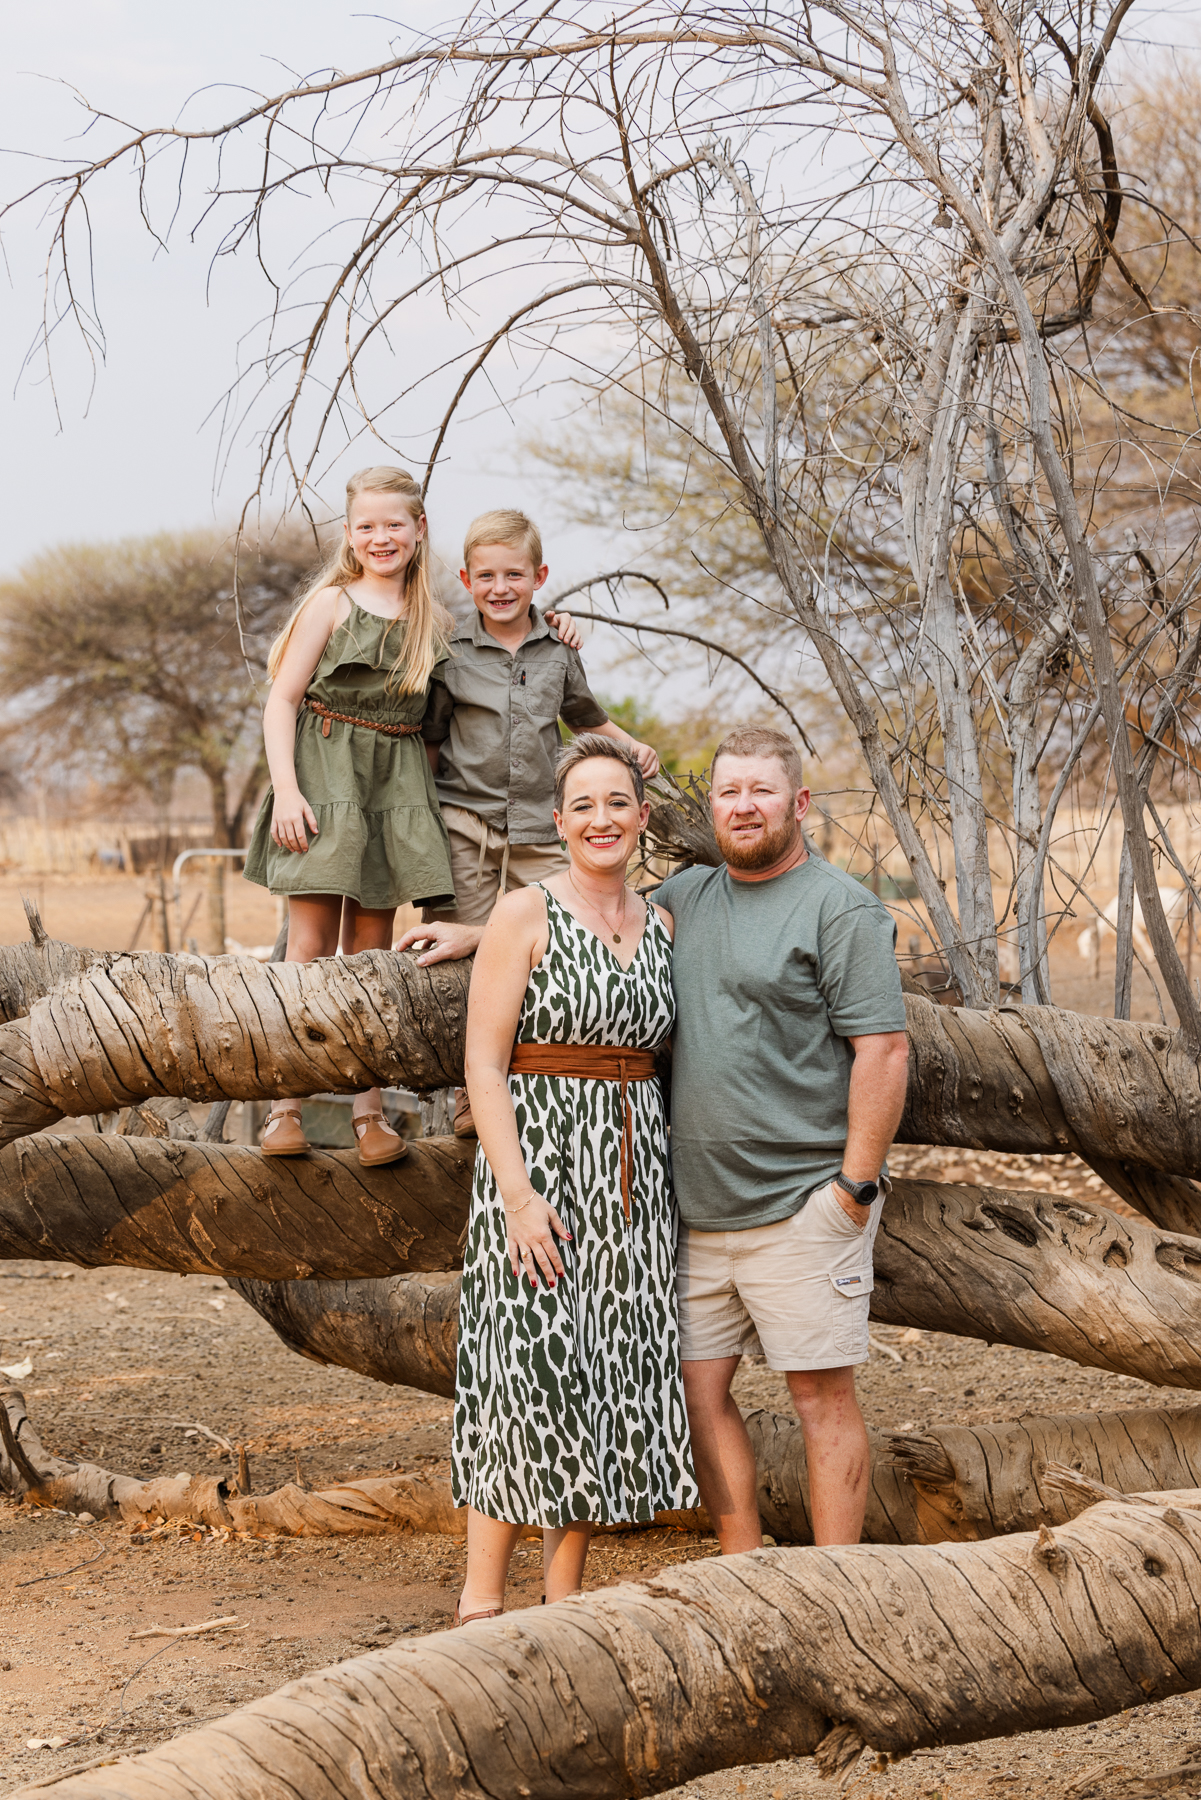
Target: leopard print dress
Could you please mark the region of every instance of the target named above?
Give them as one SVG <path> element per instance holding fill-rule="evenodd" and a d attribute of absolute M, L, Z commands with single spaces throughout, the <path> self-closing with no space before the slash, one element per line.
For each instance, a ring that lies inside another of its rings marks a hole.
<path fill-rule="evenodd" d="M 559 1246 L 566 1274 L 551 1291 L 514 1278 L 507 1256 L 505 1212 L 482 1147 L 477 1156 L 462 1287 L 453 1446 L 454 1500 L 497 1520 L 559 1528 L 573 1522 L 647 1522 L 657 1511 L 698 1505 L 682 1388 L 675 1292 L 676 1213 L 672 1196 L 663 1099 L 657 1080 L 629 1084 L 634 1146 L 629 1221 L 623 1216 L 620 1170 L 622 1115 L 618 1083 L 537 1075 L 509 1075 L 521 1143 L 532 1186 L 554 1206 L 572 1238 Z M 656 1049 L 669 1035 L 674 1016 L 670 940 L 653 907 L 633 962 L 625 972 L 605 945 L 547 892 L 549 947 L 529 979 L 518 1026 L 517 1041 Z"/>

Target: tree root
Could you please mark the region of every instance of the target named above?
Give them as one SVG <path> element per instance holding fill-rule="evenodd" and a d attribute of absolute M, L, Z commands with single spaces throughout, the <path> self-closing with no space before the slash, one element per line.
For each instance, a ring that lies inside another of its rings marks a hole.
<path fill-rule="evenodd" d="M 663 1791 L 724 1767 L 813 1753 L 823 1741 L 834 1764 L 859 1740 L 885 1754 L 1082 1723 L 1201 1686 L 1201 1519 L 1181 1502 L 1168 1508 L 1101 1503 L 1055 1533 L 1052 1548 L 1030 1532 L 984 1544 L 763 1551 L 688 1565 L 654 1578 L 380 1650 L 289 1684 L 272 1696 L 135 1759 L 73 1775 L 38 1791 L 70 1800 L 349 1800 L 369 1789 L 378 1800 L 455 1800 L 501 1794 L 532 1800 L 602 1799 Z"/>

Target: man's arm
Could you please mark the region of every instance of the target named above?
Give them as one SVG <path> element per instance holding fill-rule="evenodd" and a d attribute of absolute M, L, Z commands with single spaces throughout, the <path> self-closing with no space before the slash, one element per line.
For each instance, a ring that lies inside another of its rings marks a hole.
<path fill-rule="evenodd" d="M 905 1031 L 849 1037 L 854 1056 L 849 1085 L 847 1140 L 841 1170 L 852 1182 L 876 1181 L 902 1115 L 907 1091 L 908 1038 Z M 848 1216 L 861 1226 L 867 1222 L 869 1207 L 859 1205 L 847 1192 L 836 1185 L 834 1190 Z"/>

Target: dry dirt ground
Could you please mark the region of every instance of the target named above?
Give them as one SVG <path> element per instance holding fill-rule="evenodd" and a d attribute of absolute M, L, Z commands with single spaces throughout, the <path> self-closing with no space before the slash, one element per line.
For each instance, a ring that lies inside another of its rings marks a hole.
<path fill-rule="evenodd" d="M 156 1745 L 272 1691 L 291 1678 L 408 1635 L 447 1628 L 462 1571 L 460 1543 L 426 1535 L 257 1543 L 174 1529 L 147 1538 L 115 1523 L 88 1524 L 0 1499 L 0 1795 L 91 1762 Z M 202 1429 L 247 1444 L 256 1492 L 299 1478 L 306 1486 L 397 1469 L 443 1477 L 448 1469 L 450 1403 L 313 1364 L 287 1351 L 250 1307 L 214 1279 L 14 1263 L 0 1265 L 0 1365 L 34 1364 L 22 1384 L 47 1448 L 139 1476 L 229 1466 Z M 1090 1726 L 917 1755 L 881 1771 L 864 1762 L 841 1793 L 866 1800 L 980 1800 L 999 1795 L 1128 1800 L 1141 1793 L 1201 1794 L 1201 1719 L 1196 1696 L 1182 1696 Z M 903 1360 L 876 1353 L 861 1373 L 860 1390 L 870 1425 L 914 1430 L 938 1423 L 985 1423 L 1036 1413 L 1155 1405 L 1156 1390 L 1046 1356 L 954 1338 L 872 1328 Z M 905 1148 L 894 1153 L 893 1171 L 1044 1187 L 1113 1203 L 1095 1177 L 1075 1163 Z M 46 922 L 56 934 L 100 947 L 125 945 L 140 906 L 135 884 L 115 878 L 100 884 L 43 883 Z M 717 1773 L 678 1791 L 671 1800 L 812 1800 L 840 1792 L 805 1759 Z M 678 1531 L 605 1535 L 589 1561 L 588 1586 L 638 1579 L 671 1563 L 714 1555 L 713 1540 Z M 788 1406 L 780 1377 L 748 1363 L 737 1381 L 742 1404 Z M 245 919 L 231 910 L 229 931 L 246 943 L 270 938 L 274 909 L 252 892 Z M 510 1604 L 537 1604 L 541 1588 L 537 1547 L 519 1548 Z M 148 1627 L 188 1625 L 233 1615 L 229 1628 L 187 1639 L 137 1639 Z M 0 884 L 0 939 L 19 937 L 19 883 Z"/>

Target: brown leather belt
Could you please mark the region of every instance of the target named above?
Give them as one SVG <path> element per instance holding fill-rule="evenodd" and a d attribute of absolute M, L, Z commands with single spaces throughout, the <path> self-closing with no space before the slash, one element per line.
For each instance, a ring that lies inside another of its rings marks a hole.
<path fill-rule="evenodd" d="M 609 1046 L 515 1043 L 508 1071 L 515 1074 L 544 1074 L 577 1079 L 608 1080 L 620 1083 L 623 1118 L 621 1146 L 621 1181 L 623 1215 L 630 1221 L 630 1185 L 633 1150 L 633 1122 L 627 1092 L 628 1083 L 652 1080 L 656 1075 L 654 1052 L 644 1049 L 625 1049 Z"/>
<path fill-rule="evenodd" d="M 401 737 L 419 734 L 421 728 L 420 724 L 392 724 L 373 721 L 334 711 L 306 695 L 301 702 L 303 708 L 322 718 L 321 736 L 329 738 L 331 721 L 343 722 L 373 730 L 389 737 Z"/>

